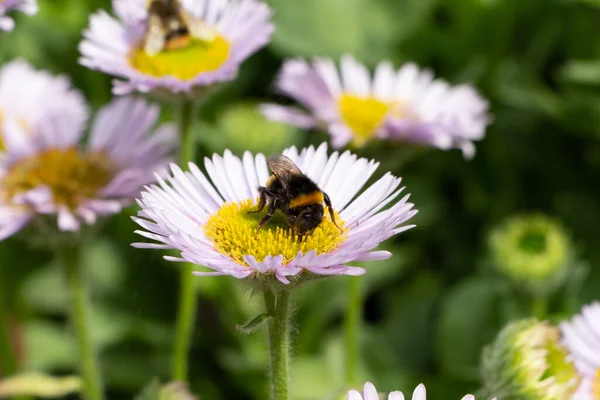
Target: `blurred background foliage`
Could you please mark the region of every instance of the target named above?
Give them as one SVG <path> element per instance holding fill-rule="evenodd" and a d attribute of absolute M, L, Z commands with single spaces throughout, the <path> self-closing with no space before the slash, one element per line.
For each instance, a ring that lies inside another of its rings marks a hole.
<path fill-rule="evenodd" d="M 370 264 L 362 286 L 366 294 L 361 381 L 372 380 L 380 390 L 409 390 L 422 381 L 433 398 L 458 398 L 478 387 L 479 351 L 509 319 L 529 315 L 530 310 L 486 264 L 488 230 L 512 215 L 537 210 L 560 220 L 572 237 L 580 263 L 565 285 L 550 298 L 554 318 L 571 314 L 600 294 L 600 114 L 600 3 L 596 0 L 268 0 L 275 12 L 276 31 L 272 43 L 245 63 L 237 80 L 226 84 L 200 107 L 197 129 L 202 156 L 230 148 L 239 155 L 246 149 L 270 153 L 291 145 L 317 144 L 328 138 L 324 133 L 307 133 L 263 120 L 254 107 L 262 100 L 281 100 L 273 89 L 273 80 L 284 57 L 339 56 L 347 51 L 373 67 L 380 59 L 391 59 L 397 66 L 411 59 L 453 83 L 473 82 L 490 101 L 494 120 L 472 161 L 464 161 L 459 151 L 430 151 L 413 156 L 402 146 L 374 145 L 358 152 L 384 161 L 378 177 L 388 168 L 403 177 L 418 210 L 417 227 L 384 246 L 395 254 L 390 260 Z M 133 250 L 128 244 L 138 240 L 130 217 L 135 208 L 106 222 L 84 253 L 94 295 L 94 334 L 99 346 L 110 399 L 128 399 L 155 376 L 167 381 L 177 295 L 177 265 L 163 261 L 159 252 Z M 69 375 L 74 369 L 74 342 L 65 323 L 66 297 L 61 275 L 50 254 L 13 239 L 0 243 L 0 309 L 18 348 L 18 360 L 1 353 L 1 369 L 12 372 L 17 364 L 22 368 Z M 205 399 L 265 399 L 266 343 L 262 332 L 241 336 L 235 329 L 259 313 L 261 302 L 233 278 L 197 278 L 199 307 L 191 361 L 191 387 Z M 21 56 L 39 68 L 69 75 L 94 108 L 109 102 L 111 78 L 78 65 L 77 43 L 92 11 L 111 8 L 108 0 L 40 0 L 40 13 L 32 18 L 17 16 L 16 30 L 0 39 L 0 59 L 3 63 Z M 295 399 L 326 399 L 344 392 L 343 316 L 348 278 L 331 278 L 305 287 L 298 293 L 292 387 Z M 164 119 L 171 119 L 170 109 L 165 108 Z"/>

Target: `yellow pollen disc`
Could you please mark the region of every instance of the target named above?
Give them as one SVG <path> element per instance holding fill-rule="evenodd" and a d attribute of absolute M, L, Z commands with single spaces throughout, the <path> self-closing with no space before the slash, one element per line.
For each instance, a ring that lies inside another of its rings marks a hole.
<path fill-rule="evenodd" d="M 156 55 L 148 55 L 141 46 L 134 49 L 130 55 L 130 62 L 133 67 L 142 73 L 158 77 L 173 76 L 183 80 L 190 80 L 202 73 L 214 71 L 221 67 L 229 57 L 230 48 L 230 44 L 223 36 L 217 35 L 212 41 L 208 41 L 192 38 L 189 44 L 185 47 L 168 50 L 164 50 Z"/>
<path fill-rule="evenodd" d="M 360 146 L 364 145 L 367 141 L 375 135 L 377 129 L 383 122 L 387 113 L 391 109 L 391 104 L 386 103 L 373 97 L 361 97 L 345 94 L 338 99 L 338 105 L 341 116 L 345 123 L 350 127 L 354 134 L 353 141 L 355 145 Z"/>
<path fill-rule="evenodd" d="M 312 234 L 300 237 L 293 232 L 286 220 L 285 216 L 279 210 L 256 235 L 259 222 L 266 213 L 266 207 L 262 212 L 250 214 L 247 212 L 256 210 L 256 205 L 249 199 L 238 203 L 226 203 L 215 213 L 211 215 L 204 228 L 207 237 L 213 242 L 216 249 L 240 264 L 248 264 L 242 259 L 246 255 L 253 255 L 258 262 L 263 261 L 267 255 L 277 256 L 281 254 L 284 258 L 283 263 L 287 263 L 293 260 L 299 252 L 307 253 L 314 249 L 317 254 L 327 253 L 333 250 L 344 240 L 345 234 L 341 232 L 328 217 L 324 217 L 320 225 L 314 230 Z M 344 230 L 343 222 L 336 213 L 336 222 Z"/>
<path fill-rule="evenodd" d="M 115 164 L 102 152 L 94 152 L 83 154 L 74 148 L 67 149 L 53 149 L 21 160 L 10 169 L 0 182 L 3 190 L 0 194 L 7 199 L 40 186 L 47 186 L 53 194 L 53 199 L 56 204 L 64 205 L 72 209 L 76 208 L 82 200 L 92 198 L 113 178 L 115 171 Z"/>
<path fill-rule="evenodd" d="M 600 400 L 600 369 L 599 367 L 596 371 L 594 376 L 592 380 L 592 388 L 591 386 L 592 396 L 593 400 Z"/>

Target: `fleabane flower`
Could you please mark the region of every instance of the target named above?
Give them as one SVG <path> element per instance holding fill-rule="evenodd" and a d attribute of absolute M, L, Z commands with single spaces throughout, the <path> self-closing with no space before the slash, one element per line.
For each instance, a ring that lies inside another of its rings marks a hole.
<path fill-rule="evenodd" d="M 84 32 L 84 38 L 79 47 L 82 56 L 79 62 L 89 68 L 122 78 L 114 81 L 113 92 L 118 95 L 134 91 L 149 92 L 154 90 L 176 93 L 184 92 L 190 95 L 194 89 L 233 79 L 236 75 L 240 64 L 269 41 L 274 28 L 270 20 L 272 12 L 266 4 L 257 0 L 172 0 L 168 1 L 126 0 L 113 0 L 113 8 L 118 18 L 113 17 L 102 10 L 91 16 L 89 28 Z M 169 11 L 151 12 L 149 5 L 153 3 L 158 7 L 171 7 Z M 175 20 L 180 24 L 173 33 L 166 31 Z M 171 19 L 161 22 L 161 14 L 171 14 Z"/>
<path fill-rule="evenodd" d="M 41 122 L 38 130 L 34 135 L 26 136 L 18 150 L 10 154 L 0 169 L 0 240 L 7 238 L 18 231 L 37 216 L 55 216 L 58 227 L 61 231 L 74 231 L 80 228 L 81 222 L 93 224 L 99 216 L 116 214 L 137 196 L 142 186 L 154 181 L 153 171 L 164 167 L 168 164 L 169 154 L 173 149 L 175 130 L 172 125 L 163 125 L 152 132 L 152 127 L 157 121 L 159 109 L 141 100 L 121 98 L 100 109 L 92 124 L 87 145 L 79 145 L 84 133 L 83 126 L 59 115 L 54 115 Z"/>
<path fill-rule="evenodd" d="M 47 72 L 36 70 L 23 60 L 17 60 L 5 64 L 0 71 L 0 158 L 9 154 L 19 154 L 22 147 L 39 127 L 40 122 L 53 116 L 58 116 L 67 124 L 77 127 L 83 126 L 88 116 L 87 107 L 84 98 L 80 92 L 72 88 L 70 81 L 66 76 L 53 76 Z"/>
<path fill-rule="evenodd" d="M 14 20 L 8 16 L 7 17 L 7 13 L 14 10 L 20 11 L 28 15 L 35 15 L 38 11 L 38 6 L 36 0 L 2 0 L 0 3 L 0 31 L 12 31 L 14 27 Z"/>
<path fill-rule="evenodd" d="M 375 386 L 371 383 L 367 381 L 361 393 L 355 390 L 351 390 L 347 393 L 346 400 L 379 400 L 380 398 Z M 412 400 L 426 400 L 426 390 L 424 385 L 420 384 L 415 389 L 412 395 Z M 404 400 L 405 398 L 402 392 L 398 391 L 390 392 L 387 398 L 389 400 Z M 473 395 L 467 394 L 460 400 L 476 400 Z"/>
<path fill-rule="evenodd" d="M 404 188 L 399 188 L 401 180 L 388 173 L 357 196 L 378 165 L 375 161 L 358 157 L 350 152 L 327 154 L 326 143 L 317 148 L 309 147 L 298 151 L 294 146 L 282 152 L 331 199 L 338 227 L 327 214 L 311 234 L 300 236 L 290 227 L 285 215 L 279 211 L 258 231 L 258 224 L 267 212 L 248 213 L 257 209 L 258 189 L 270 180 L 265 155 L 245 153 L 241 159 L 226 151 L 223 157 L 215 155 L 210 159 L 205 159 L 206 175 L 194 164 L 190 162 L 188 173 L 172 164 L 170 177 L 146 188 L 139 202 L 142 209 L 135 221 L 145 229 L 136 232 L 159 243 L 135 243 L 136 247 L 180 250 L 180 257 L 165 256 L 167 260 L 189 262 L 206 267 L 213 271 L 199 271 L 196 275 L 230 275 L 236 278 L 255 278 L 259 283 L 290 284 L 292 276 L 297 281 L 317 275 L 359 275 L 365 272 L 363 268 L 345 265 L 353 262 L 383 259 L 391 256 L 390 252 L 373 250 L 383 241 L 413 226 L 403 224 L 416 213 L 408 201 L 409 196 L 399 197 Z"/>
<path fill-rule="evenodd" d="M 561 342 L 559 329 L 546 321 L 540 322 L 534 319 L 528 319 L 510 323 L 499 333 L 494 342 L 485 348 L 482 357 L 482 376 L 485 386 L 484 391 L 497 396 L 501 399 L 538 400 L 566 400 L 571 398 L 579 386 L 580 378 L 573 363 L 573 358 Z"/>
<path fill-rule="evenodd" d="M 305 111 L 292 107 L 268 104 L 262 106 L 262 111 L 268 118 L 306 128 L 323 127 L 329 131 L 333 146 L 339 148 L 349 143 L 359 147 L 376 138 L 391 141 L 401 141 L 428 145 L 443 149 L 460 148 L 467 157 L 473 156 L 475 150 L 473 142 L 483 138 L 486 127 L 490 121 L 487 101 L 481 97 L 473 87 L 465 84 L 453 86 L 440 79 L 435 79 L 430 70 L 422 70 L 412 63 L 407 63 L 396 71 L 390 62 L 384 61 L 378 65 L 372 78 L 367 68 L 349 55 L 342 57 L 338 70 L 332 61 L 327 59 L 315 59 L 311 64 L 301 59 L 293 59 L 285 62 L 277 80 L 277 89 L 283 94 L 292 98 L 305 107 Z"/>
<path fill-rule="evenodd" d="M 562 341 L 569 351 L 574 361 L 576 367 L 582 377 L 582 383 L 574 398 L 578 400 L 596 400 L 600 399 L 600 302 L 593 302 L 592 304 L 586 305 L 582 308 L 581 312 L 570 321 L 561 323 L 560 328 L 563 337 Z"/>

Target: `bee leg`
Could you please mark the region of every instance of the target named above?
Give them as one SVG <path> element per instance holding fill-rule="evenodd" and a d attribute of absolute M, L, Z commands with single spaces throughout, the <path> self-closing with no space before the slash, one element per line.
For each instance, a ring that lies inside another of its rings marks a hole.
<path fill-rule="evenodd" d="M 276 212 L 277 208 L 276 206 L 277 200 L 278 199 L 274 198 L 273 199 L 269 206 L 267 213 L 260 221 L 258 225 L 258 227 L 256 231 L 256 237 L 257 235 L 260 230 Z"/>
<path fill-rule="evenodd" d="M 266 188 L 267 187 L 262 187 L 262 186 L 258 188 L 260 196 L 259 202 L 257 206 L 257 209 L 253 211 L 249 211 L 248 214 L 257 213 L 262 211 L 266 204 L 268 199 L 270 198 L 274 198 L 274 193 L 273 193 Z"/>
<path fill-rule="evenodd" d="M 329 197 L 326 193 L 323 193 L 324 197 L 324 200 L 327 207 L 332 221 L 337 228 L 342 232 L 343 232 L 343 229 L 338 226 L 336 222 L 334 212 L 333 210 L 331 201 Z"/>

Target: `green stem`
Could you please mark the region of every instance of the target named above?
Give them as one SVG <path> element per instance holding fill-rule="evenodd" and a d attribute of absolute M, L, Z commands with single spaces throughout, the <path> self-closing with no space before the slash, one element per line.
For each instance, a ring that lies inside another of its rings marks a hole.
<path fill-rule="evenodd" d="M 180 157 L 179 157 L 182 168 L 187 169 L 187 164 L 191 161 L 195 161 L 196 145 L 195 137 L 193 134 L 193 119 L 194 105 L 192 102 L 186 101 L 179 106 L 178 110 L 178 120 L 181 144 L 180 153 Z"/>
<path fill-rule="evenodd" d="M 546 296 L 537 295 L 532 299 L 531 308 L 532 312 L 533 316 L 534 316 L 540 320 L 546 319 L 548 315 L 548 300 Z"/>
<path fill-rule="evenodd" d="M 6 286 L 4 277 L 0 277 L 0 376 L 9 376 L 15 374 L 18 369 L 18 364 L 11 336 L 11 332 L 9 308 L 7 304 L 7 300 L 8 294 L 4 287 Z"/>
<path fill-rule="evenodd" d="M 359 334 L 362 322 L 362 312 L 363 302 L 360 277 L 349 277 L 348 300 L 345 319 L 345 328 L 346 366 L 346 383 L 351 386 L 358 384 L 358 372 L 360 349 L 360 341 Z"/>
<path fill-rule="evenodd" d="M 195 284 L 192 273 L 193 269 L 193 264 L 185 263 L 180 266 L 180 286 L 178 307 L 172 369 L 172 373 L 173 379 L 184 382 L 188 381 L 188 355 L 190 350 L 193 332 L 193 328 L 196 312 L 196 297 Z M 193 104 L 190 102 L 184 102 L 179 109 L 179 124 L 181 144 L 180 157 L 180 163 L 183 169 L 187 169 L 187 163 L 195 161 L 196 145 L 195 138 L 192 131 L 193 125 Z"/>
<path fill-rule="evenodd" d="M 71 313 L 71 323 L 73 326 L 78 343 L 80 363 L 80 370 L 83 380 L 83 397 L 87 400 L 103 400 L 104 396 L 102 386 L 101 374 L 95 349 L 91 338 L 90 321 L 90 314 L 88 286 L 84 277 L 84 273 L 80 264 L 80 249 L 78 245 L 66 246 L 60 249 L 60 258 L 64 269 L 64 273 L 70 297 Z"/>
<path fill-rule="evenodd" d="M 280 291 L 275 293 L 271 291 L 265 291 L 264 295 L 266 308 L 271 317 L 269 321 L 268 330 L 270 353 L 270 396 L 271 400 L 288 400 L 289 365 L 290 361 L 290 293 L 286 291 Z"/>

